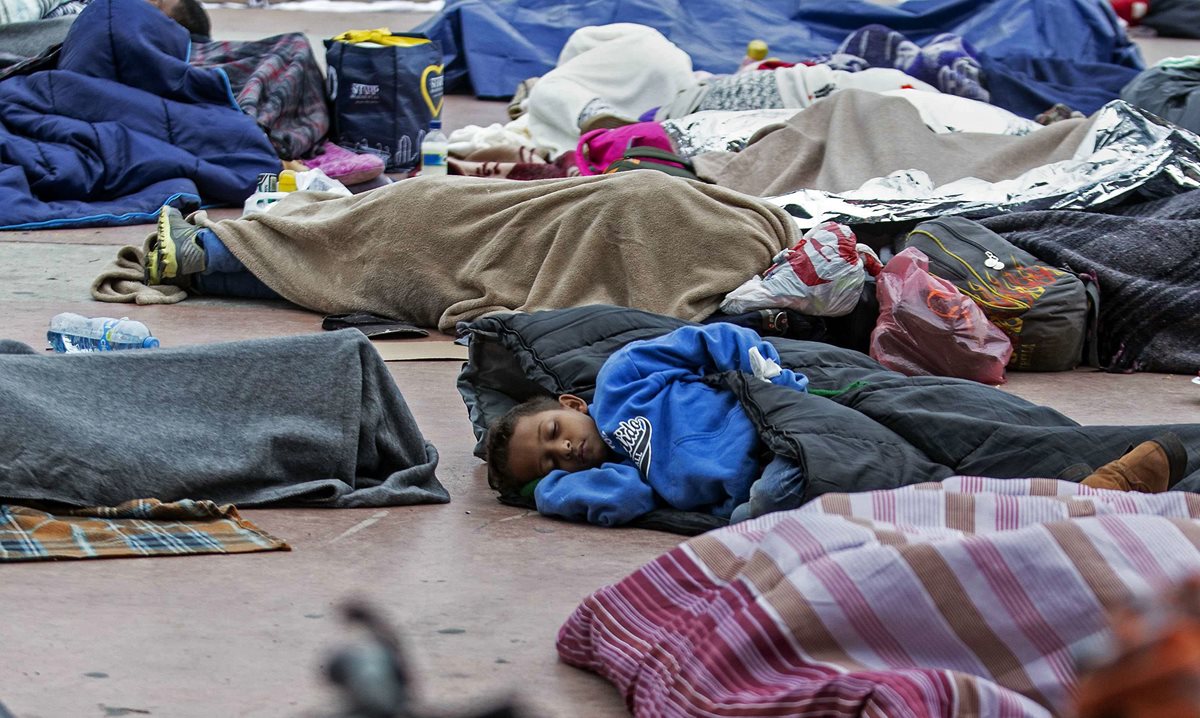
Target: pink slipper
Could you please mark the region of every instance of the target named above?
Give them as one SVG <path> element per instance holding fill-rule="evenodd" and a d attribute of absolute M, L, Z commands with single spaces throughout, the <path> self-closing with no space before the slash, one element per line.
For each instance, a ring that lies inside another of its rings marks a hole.
<path fill-rule="evenodd" d="M 355 185 L 374 179 L 383 173 L 385 164 L 381 158 L 373 155 L 355 153 L 327 140 L 322 146 L 323 153 L 301 161 L 310 168 L 322 170 L 330 178 L 339 180 L 346 185 Z"/>

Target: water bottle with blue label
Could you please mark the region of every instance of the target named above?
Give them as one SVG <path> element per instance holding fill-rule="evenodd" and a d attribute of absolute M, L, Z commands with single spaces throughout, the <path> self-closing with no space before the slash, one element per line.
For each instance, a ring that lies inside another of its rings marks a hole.
<path fill-rule="evenodd" d="M 145 324 L 126 318 L 117 319 L 104 317 L 90 318 L 72 313 L 62 313 L 52 317 L 47 337 L 51 346 L 57 353 L 70 353 L 152 348 L 159 347 L 159 340 L 152 336 Z"/>
<path fill-rule="evenodd" d="M 430 125 L 430 129 L 421 144 L 421 163 L 420 176 L 443 176 L 448 174 L 448 139 L 441 129 L 441 120 L 433 119 Z"/>

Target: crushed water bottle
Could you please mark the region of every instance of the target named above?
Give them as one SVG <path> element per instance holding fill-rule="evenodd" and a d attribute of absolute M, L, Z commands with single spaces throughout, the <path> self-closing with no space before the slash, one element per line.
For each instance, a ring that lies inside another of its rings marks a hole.
<path fill-rule="evenodd" d="M 117 319 L 104 317 L 90 318 L 72 313 L 62 313 L 52 317 L 47 337 L 50 344 L 56 353 L 69 353 L 151 348 L 159 347 L 159 340 L 152 336 L 145 324 L 126 318 Z"/>

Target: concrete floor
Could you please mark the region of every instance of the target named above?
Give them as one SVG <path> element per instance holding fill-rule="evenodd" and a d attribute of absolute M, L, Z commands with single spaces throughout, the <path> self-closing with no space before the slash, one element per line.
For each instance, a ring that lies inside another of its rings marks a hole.
<path fill-rule="evenodd" d="M 458 362 L 391 363 L 390 367 L 425 433 L 442 454 L 438 475 L 454 499 L 449 505 L 378 510 L 251 510 L 244 515 L 293 544 L 293 552 L 236 556 L 6 565 L 0 573 L 0 699 L 21 718 L 151 715 L 191 718 L 310 715 L 328 707 L 331 694 L 319 677 L 326 654 L 349 638 L 335 615 L 340 601 L 356 596 L 376 604 L 404 633 L 425 703 L 444 708 L 478 705 L 513 694 L 536 716 L 617 716 L 626 712 L 620 698 L 604 680 L 558 664 L 553 646 L 557 629 L 582 597 L 676 545 L 677 537 L 647 531 L 598 529 L 561 523 L 498 504 L 487 489 L 481 465 L 470 453 L 474 438 L 454 384 Z M 93 303 L 87 289 L 97 270 L 125 243 L 141 243 L 147 227 L 63 231 L 0 233 L 0 335 L 43 347 L 48 318 L 59 311 L 132 317 L 146 322 L 166 346 L 320 331 L 320 317 L 282 303 L 194 299 L 166 308 Z M 1082 371 L 1051 375 L 1013 374 L 1006 389 L 1064 411 L 1084 423 L 1148 423 L 1196 421 L 1200 392 L 1186 377 L 1155 375 L 1118 376 Z M 349 27 L 410 27 L 420 15 L 334 16 L 281 11 L 214 10 L 217 36 L 250 38 L 301 28 L 318 38 Z M 445 111 L 450 126 L 504 120 L 503 105 L 452 96 Z M 1197 43 L 1150 43 L 1148 58 L 1197 51 Z"/>

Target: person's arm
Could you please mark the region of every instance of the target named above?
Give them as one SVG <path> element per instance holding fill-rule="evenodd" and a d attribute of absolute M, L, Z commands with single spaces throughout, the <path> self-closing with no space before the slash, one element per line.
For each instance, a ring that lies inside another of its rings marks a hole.
<path fill-rule="evenodd" d="M 642 392 L 655 393 L 668 383 L 680 381 L 696 381 L 703 375 L 731 371 L 755 373 L 750 350 L 755 349 L 762 358 L 778 363 L 780 356 L 773 346 L 752 330 L 729 323 L 714 323 L 706 325 L 683 327 L 661 337 L 631 344 L 612 357 L 604 366 L 598 383 L 608 387 L 625 387 L 629 392 L 628 399 Z M 807 378 L 788 369 L 782 369 L 770 382 L 791 387 L 804 392 L 807 388 Z"/>
<path fill-rule="evenodd" d="M 653 490 L 642 479 L 636 467 L 622 463 L 605 463 L 601 467 L 577 472 L 553 471 L 537 484 L 534 494 L 539 513 L 563 518 L 572 521 L 581 521 L 610 527 L 624 524 L 656 508 Z"/>

